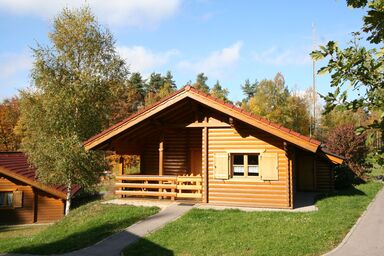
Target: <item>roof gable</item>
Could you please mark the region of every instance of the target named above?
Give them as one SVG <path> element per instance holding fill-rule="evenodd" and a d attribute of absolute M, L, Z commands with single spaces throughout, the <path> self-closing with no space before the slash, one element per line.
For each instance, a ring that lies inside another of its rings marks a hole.
<path fill-rule="evenodd" d="M 134 125 L 139 123 L 159 112 L 186 98 L 190 98 L 202 104 L 217 110 L 234 118 L 249 124 L 253 126 L 283 139 L 293 144 L 315 153 L 321 144 L 321 142 L 298 133 L 282 126 L 269 121 L 266 119 L 248 112 L 240 108 L 204 93 L 190 86 L 186 86 L 181 89 L 161 100 L 143 109 L 120 122 L 85 141 L 84 145 L 87 150 L 93 149 L 110 139 L 128 129 Z"/>
<path fill-rule="evenodd" d="M 25 183 L 32 186 L 63 199 L 66 199 L 66 193 L 67 189 L 63 186 L 59 186 L 55 187 L 49 186 L 42 183 L 36 178 L 36 168 L 30 165 L 27 158 L 25 154 L 20 152 L 0 152 L 0 173 Z M 78 192 L 80 188 L 78 185 L 73 187 L 72 195 Z"/>

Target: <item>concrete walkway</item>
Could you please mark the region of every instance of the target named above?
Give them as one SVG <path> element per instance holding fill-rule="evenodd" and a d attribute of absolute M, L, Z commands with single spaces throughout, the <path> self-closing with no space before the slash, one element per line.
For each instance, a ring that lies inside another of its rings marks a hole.
<path fill-rule="evenodd" d="M 168 223 L 174 221 L 192 208 L 194 204 L 180 204 L 174 203 L 166 207 L 156 214 L 134 224 L 123 231 L 110 236 L 103 240 L 91 246 L 72 252 L 64 254 L 60 254 L 60 256 L 106 256 L 104 255 L 113 256 L 120 256 L 120 252 L 129 245 L 137 241 L 142 237 L 162 227 Z M 0 254 L 5 256 L 26 256 L 30 254 L 14 254 L 11 253 L 7 254 Z"/>
<path fill-rule="evenodd" d="M 360 218 L 338 247 L 324 255 L 329 256 L 366 256 L 380 256 L 384 255 L 384 188 L 378 194 L 374 200 L 369 206 L 364 214 Z"/>

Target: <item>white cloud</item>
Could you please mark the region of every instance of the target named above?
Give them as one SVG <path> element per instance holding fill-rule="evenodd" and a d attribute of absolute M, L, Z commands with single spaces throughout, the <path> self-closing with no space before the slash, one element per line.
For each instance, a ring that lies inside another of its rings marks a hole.
<path fill-rule="evenodd" d="M 12 53 L 0 54 L 0 80 L 5 80 L 11 78 L 11 77 L 16 75 L 20 72 L 24 72 L 29 70 L 31 68 L 32 64 L 32 59 L 30 55 L 26 52 L 23 52 L 19 53 Z"/>
<path fill-rule="evenodd" d="M 203 72 L 209 75 L 216 76 L 217 78 L 221 77 L 227 73 L 236 63 L 240 57 L 240 51 L 243 44 L 240 40 L 232 45 L 226 48 L 224 48 L 218 51 L 214 51 L 205 58 L 195 61 L 191 61 L 187 60 L 179 62 L 178 67 L 181 69 L 191 71 L 198 73 Z"/>
<path fill-rule="evenodd" d="M 264 64 L 268 64 L 276 66 L 295 65 L 305 65 L 312 62 L 309 54 L 311 52 L 310 48 L 306 49 L 302 48 L 303 49 L 288 49 L 284 50 L 276 48 L 277 47 L 273 47 L 266 50 L 259 52 L 253 53 L 253 59 L 257 62 Z"/>
<path fill-rule="evenodd" d="M 175 49 L 164 52 L 154 52 L 141 46 L 135 46 L 129 47 L 121 46 L 117 48 L 118 53 L 119 51 L 120 56 L 126 60 L 126 63 L 130 65 L 130 72 L 139 72 L 144 73 L 153 72 L 155 67 L 159 67 L 168 63 L 172 57 L 176 56 L 179 52 Z"/>
<path fill-rule="evenodd" d="M 47 19 L 51 19 L 55 15 L 64 7 L 77 8 L 86 5 L 90 6 L 93 11 L 100 20 L 100 21 L 109 25 L 134 26 L 153 25 L 158 23 L 176 13 L 181 4 L 181 0 L 168 0 L 159 2 L 158 0 L 111 0 L 107 1 L 103 0 L 33 0 L 0 0 L 0 10 L 2 10 L 16 14 L 23 15 L 33 15 Z"/>

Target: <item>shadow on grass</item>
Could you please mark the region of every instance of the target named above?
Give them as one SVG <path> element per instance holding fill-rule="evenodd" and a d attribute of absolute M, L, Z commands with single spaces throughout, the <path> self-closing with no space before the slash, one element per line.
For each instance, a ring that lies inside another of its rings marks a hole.
<path fill-rule="evenodd" d="M 123 255 L 126 256 L 134 255 L 147 256 L 172 256 L 174 255 L 173 251 L 170 250 L 162 247 L 144 238 L 142 238 L 136 243 L 134 243 L 130 246 L 123 250 Z"/>
<path fill-rule="evenodd" d="M 315 198 L 315 202 L 313 203 L 317 203 L 319 201 L 329 198 L 343 196 L 366 196 L 366 193 L 358 189 L 352 185 L 348 186 L 350 187 L 341 188 L 343 189 L 336 190 L 333 192 L 325 194 L 318 194 Z"/>
<path fill-rule="evenodd" d="M 84 192 L 74 197 L 76 198 L 72 199 L 71 209 L 75 209 L 83 205 L 96 201 L 103 199 L 103 195 L 99 193 L 84 193 Z"/>
<path fill-rule="evenodd" d="M 111 223 L 101 225 L 57 239 L 49 243 L 49 237 L 40 236 L 34 245 L 23 245 L 10 251 L 12 253 L 44 254 L 43 255 L 65 253 L 79 250 L 83 253 L 80 255 L 91 255 L 93 250 L 95 252 L 105 251 L 105 255 L 119 254 L 120 251 L 126 247 L 126 241 L 136 242 L 141 238 L 125 230 L 120 232 L 116 233 L 116 228 L 124 224 L 127 220 Z M 161 253 L 160 255 L 173 255 L 173 252 L 159 246 L 151 242 L 146 241 L 147 244 Z M 91 246 L 102 240 L 104 241 L 94 246 Z M 104 240 L 103 239 L 110 236 L 113 236 Z"/>

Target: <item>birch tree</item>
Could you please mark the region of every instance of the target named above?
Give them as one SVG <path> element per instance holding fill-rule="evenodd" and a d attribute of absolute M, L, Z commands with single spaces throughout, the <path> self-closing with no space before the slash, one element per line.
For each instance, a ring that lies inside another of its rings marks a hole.
<path fill-rule="evenodd" d="M 27 155 L 29 160 L 37 169 L 37 175 L 40 180 L 51 185 L 67 186 L 67 195 L 66 214 L 69 212 L 73 186 L 78 185 L 85 189 L 91 189 L 98 181 L 103 172 L 107 168 L 102 152 L 85 151 L 81 143 L 106 127 L 112 114 L 111 110 L 121 94 L 126 89 L 124 85 L 128 75 L 128 71 L 123 60 L 116 53 L 113 37 L 109 31 L 101 27 L 88 7 L 77 9 L 65 9 L 54 19 L 52 32 L 48 35 L 50 44 L 46 46 L 38 45 L 33 50 L 34 61 L 31 73 L 31 87 L 21 92 L 21 114 L 18 129 L 22 136 L 22 149 Z"/>

